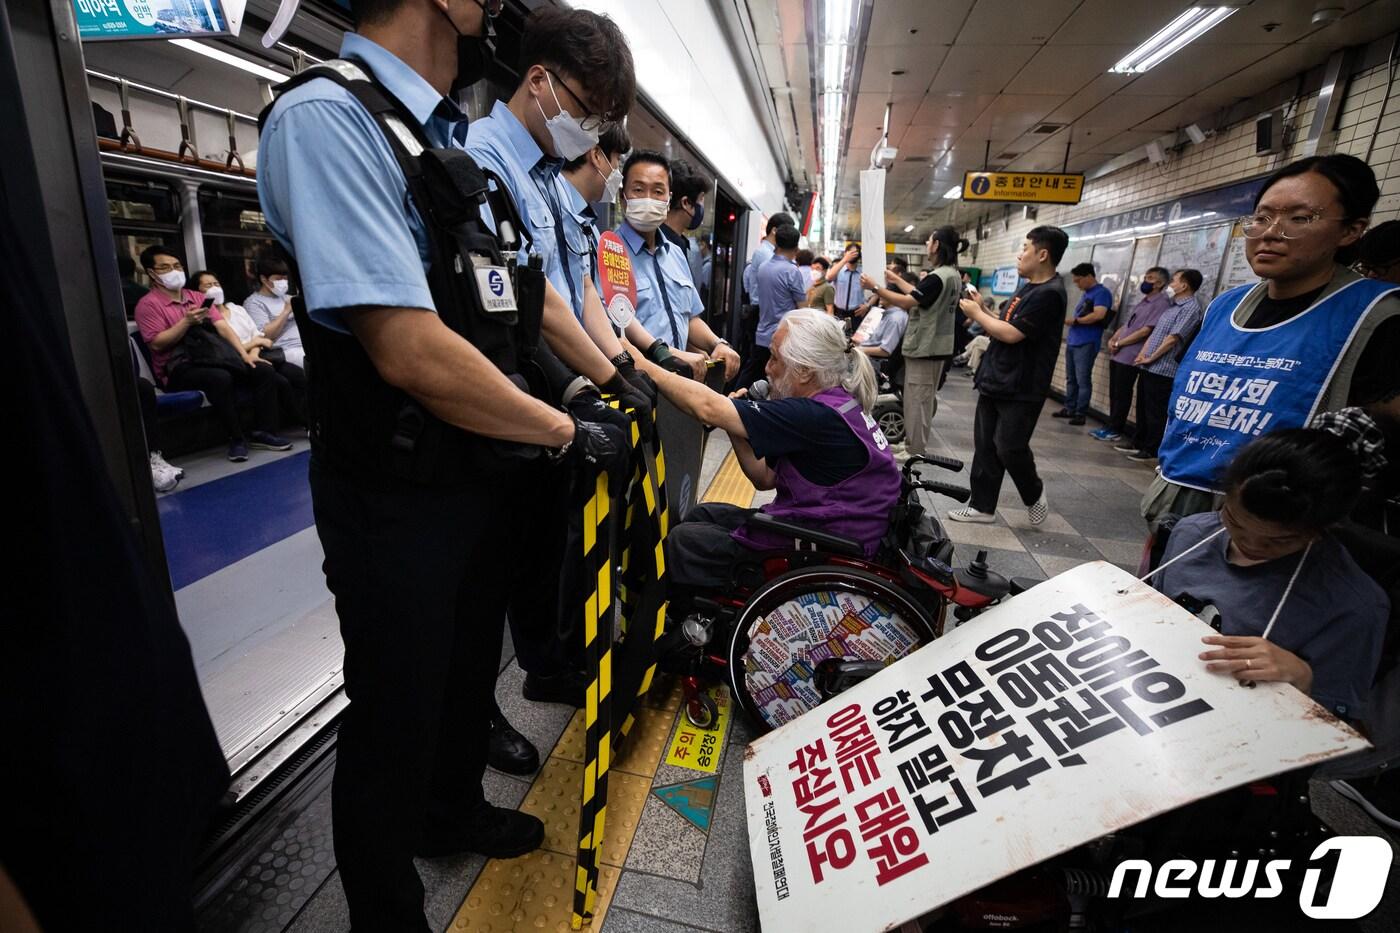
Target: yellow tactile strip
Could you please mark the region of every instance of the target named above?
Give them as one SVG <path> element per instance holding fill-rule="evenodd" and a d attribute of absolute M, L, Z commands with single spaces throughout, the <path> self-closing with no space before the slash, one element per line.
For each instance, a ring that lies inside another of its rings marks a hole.
<path fill-rule="evenodd" d="M 746 508 L 751 506 L 756 489 L 743 473 L 735 453 L 731 449 L 702 498 L 702 502 L 728 503 Z"/>
<path fill-rule="evenodd" d="M 448 929 L 488 933 L 551 930 L 561 933 L 570 930 L 584 744 L 583 714 L 580 710 L 570 721 L 520 807 L 545 821 L 546 836 L 543 848 L 518 859 L 488 861 L 465 898 Z M 591 927 L 600 930 L 681 704 L 682 692 L 678 679 L 661 678 L 633 712 L 636 718 L 620 756 L 611 764 L 606 831 L 601 853 L 598 896 Z M 701 500 L 750 507 L 755 491 L 731 450 Z"/>
<path fill-rule="evenodd" d="M 532 785 L 520 809 L 542 818 L 547 833 L 543 848 L 516 860 L 488 860 L 448 929 L 496 933 L 503 931 L 570 930 L 584 738 L 583 713 L 577 711 Z M 621 868 L 624 864 L 658 765 L 678 712 L 679 692 L 675 689 L 662 693 L 655 689 L 647 700 L 670 708 L 637 707 L 636 720 L 620 757 L 611 765 L 606 831 L 602 848 L 598 897 L 591 928 L 601 928 Z"/>

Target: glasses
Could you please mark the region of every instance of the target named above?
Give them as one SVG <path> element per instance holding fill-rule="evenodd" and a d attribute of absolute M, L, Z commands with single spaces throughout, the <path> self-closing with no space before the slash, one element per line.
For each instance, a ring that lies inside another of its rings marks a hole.
<path fill-rule="evenodd" d="M 1285 216 L 1276 216 L 1265 213 L 1256 213 L 1239 218 L 1242 232 L 1246 238 L 1255 239 L 1263 237 L 1272 229 L 1276 229 L 1279 236 L 1285 239 L 1295 239 L 1305 235 L 1316 227 L 1319 222 L 1326 220 L 1343 220 L 1343 218 L 1325 218 L 1317 211 L 1309 213 L 1296 213 Z"/>
<path fill-rule="evenodd" d="M 183 269 L 182 265 L 178 260 L 170 263 L 152 266 L 152 271 L 160 274 Z"/>
<path fill-rule="evenodd" d="M 606 122 L 604 117 L 593 112 L 576 92 L 565 82 L 563 78 L 553 71 L 548 72 L 558 84 L 563 87 L 585 112 L 585 116 L 579 120 L 580 128 L 589 133 L 600 132 Z"/>

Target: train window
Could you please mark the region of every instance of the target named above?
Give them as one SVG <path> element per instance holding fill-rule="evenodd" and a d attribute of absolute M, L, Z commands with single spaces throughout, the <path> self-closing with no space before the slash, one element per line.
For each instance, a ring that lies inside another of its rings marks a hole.
<path fill-rule="evenodd" d="M 255 194 L 229 191 L 215 188 L 202 188 L 198 196 L 206 264 L 219 278 L 231 300 L 239 301 L 258 288 L 255 264 L 259 253 L 274 244 Z"/>
<path fill-rule="evenodd" d="M 172 187 L 160 182 L 150 181 L 109 179 L 106 185 L 108 197 L 109 216 L 114 226 L 155 227 L 178 229 L 180 214 L 178 196 Z"/>

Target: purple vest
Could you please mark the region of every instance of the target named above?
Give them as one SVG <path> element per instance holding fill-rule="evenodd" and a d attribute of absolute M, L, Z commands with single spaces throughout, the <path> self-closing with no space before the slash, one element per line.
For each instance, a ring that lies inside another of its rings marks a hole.
<path fill-rule="evenodd" d="M 821 486 L 808 481 L 786 458 L 779 460 L 776 469 L 776 499 L 761 510 L 775 518 L 855 540 L 864 546 L 866 557 L 873 556 L 888 527 L 891 513 L 899 498 L 901 486 L 899 469 L 889 449 L 888 442 L 874 421 L 862 411 L 859 404 L 843 387 L 832 387 L 811 397 L 837 412 L 868 451 L 868 462 L 859 472 L 832 486 Z M 734 539 L 747 546 L 759 549 L 792 547 L 792 540 L 763 530 L 743 527 L 733 532 Z"/>

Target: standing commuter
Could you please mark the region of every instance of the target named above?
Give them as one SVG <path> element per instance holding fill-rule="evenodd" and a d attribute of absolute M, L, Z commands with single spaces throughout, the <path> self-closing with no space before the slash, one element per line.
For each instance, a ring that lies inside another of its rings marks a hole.
<path fill-rule="evenodd" d="M 1066 396 L 1063 408 L 1053 413 L 1053 417 L 1068 419 L 1069 424 L 1078 426 L 1086 424 L 1086 415 L 1092 399 L 1092 379 L 1094 365 L 1098 355 L 1107 316 L 1112 307 L 1112 295 L 1106 287 L 1098 283 L 1094 267 L 1091 263 L 1086 262 L 1075 266 L 1071 271 L 1073 282 L 1084 293 L 1074 312 L 1065 342 Z"/>
<path fill-rule="evenodd" d="M 499 228 L 467 212 L 481 176 L 466 155 L 451 147 L 466 119 L 447 94 L 475 80 L 485 16 L 499 12 L 500 2 L 440 4 L 423 0 L 352 0 L 358 30 L 343 39 L 340 64 L 314 67 L 289 80 L 265 117 L 259 153 L 259 197 L 270 229 L 295 262 L 312 409 L 310 492 L 345 647 L 344 683 L 350 700 L 338 738 L 333 807 L 335 851 L 353 928 L 426 931 L 422 883 L 412 858 L 466 852 L 506 858 L 532 851 L 544 838 L 537 818 L 487 803 L 481 787 L 507 595 L 496 583 L 519 557 L 515 505 L 531 497 L 529 467 L 542 459 L 570 458 L 581 465 L 619 469 L 626 461 L 625 440 L 617 427 L 587 423 L 522 390 L 521 359 L 551 360 L 527 323 L 542 312 L 540 275 L 523 261 L 515 270 L 498 265 Z M 455 192 L 414 179 L 414 209 L 400 159 L 416 158 L 405 139 L 423 150 L 418 160 L 464 182 Z M 477 265 L 480 275 L 461 277 L 452 270 Z"/>
<path fill-rule="evenodd" d="M 616 230 L 629 252 L 637 286 L 637 324 L 652 341 L 644 354 L 655 363 L 666 352 L 690 366 L 689 376 L 703 381 L 709 360 L 722 360 L 727 380 L 738 371 L 739 357 L 726 341 L 714 334 L 702 318 L 704 310 L 681 249 L 660 232 L 671 204 L 669 163 L 663 155 L 649 150 L 634 150 L 623 167 L 623 196 L 624 220 Z M 639 338 L 632 328 L 628 328 L 629 341 Z"/>
<path fill-rule="evenodd" d="M 886 272 L 888 287 L 880 287 L 867 274 L 861 277 L 861 286 L 873 290 L 889 307 L 907 310 L 908 320 L 902 348 L 904 363 L 904 407 L 908 450 L 913 456 L 932 453 L 928 446 L 932 431 L 932 421 L 937 411 L 937 390 L 948 362 L 952 358 L 959 303 L 961 299 L 961 277 L 956 266 L 957 255 L 969 246 L 954 227 L 947 226 L 936 229 L 929 237 L 926 247 L 931 270 L 914 287 L 898 274 Z"/>
<path fill-rule="evenodd" d="M 970 473 L 971 496 L 968 508 L 950 511 L 947 518 L 961 522 L 993 523 L 1004 474 L 1009 472 L 1033 524 L 1041 525 L 1049 514 L 1043 484 L 1037 472 L 1029 442 L 1048 391 L 1061 340 L 1066 301 L 1063 283 L 1055 269 L 1069 243 L 1067 235 L 1057 227 L 1039 226 L 1030 230 L 1017 259 L 1017 272 L 1027 280 L 999 313 L 988 312 L 979 299 L 963 298 L 959 307 L 968 318 L 983 328 L 990 341 L 974 377 L 979 393 L 974 425 L 974 458 Z"/>
<path fill-rule="evenodd" d="M 783 318 L 788 312 L 806 306 L 808 283 L 795 262 L 799 238 L 796 226 L 786 225 L 775 230 L 775 254 L 759 270 L 756 276 L 760 313 L 753 352 L 738 380 L 742 387 L 762 378 L 769 359 L 771 342 Z"/>
<path fill-rule="evenodd" d="M 1261 282 L 1228 290 L 1211 301 L 1200 328 L 1178 370 L 1168 404 L 1169 419 L 1159 451 L 1159 473 L 1143 498 L 1142 513 L 1150 521 L 1167 511 L 1182 516 L 1212 509 L 1215 503 L 1219 472 L 1237 449 L 1261 432 L 1304 426 L 1311 416 L 1380 396 L 1400 384 L 1395 362 L 1400 356 L 1400 291 L 1393 283 L 1363 278 L 1348 268 L 1380 194 L 1373 170 L 1356 156 L 1340 155 L 1305 157 L 1278 170 L 1263 183 L 1251 213 L 1240 220 L 1246 243 L 1246 259 Z M 1248 363 L 1258 358 L 1288 364 L 1262 369 Z"/>
<path fill-rule="evenodd" d="M 1140 371 L 1134 362 L 1161 317 L 1171 304 L 1171 298 L 1164 292 L 1170 272 L 1162 267 L 1152 267 L 1145 272 L 1140 287 L 1143 296 L 1134 307 L 1127 319 L 1109 338 L 1110 362 L 1110 419 L 1103 428 L 1090 432 L 1090 436 L 1099 441 L 1116 442 L 1123 440 L 1128 416 L 1132 405 L 1134 387 L 1137 383 Z"/>
<path fill-rule="evenodd" d="M 1179 366 L 1183 340 L 1188 340 L 1199 329 L 1203 312 L 1195 295 L 1204 280 L 1202 274 L 1196 269 L 1183 269 L 1176 272 L 1164 293 L 1172 303 L 1166 313 L 1162 315 L 1148 340 L 1140 349 L 1134 363 L 1139 369 L 1137 416 L 1138 430 L 1131 449 L 1127 444 L 1116 445 L 1115 449 L 1128 454 L 1130 460 L 1149 462 L 1156 460 L 1168 417 L 1168 407 L 1172 384 Z"/>
<path fill-rule="evenodd" d="M 847 320 L 853 317 L 858 309 L 865 303 L 865 294 L 860 285 L 861 277 L 861 252 L 858 244 L 848 244 L 840 259 L 826 271 L 827 281 L 832 283 L 836 290 L 834 304 L 836 316 L 840 319 Z"/>

